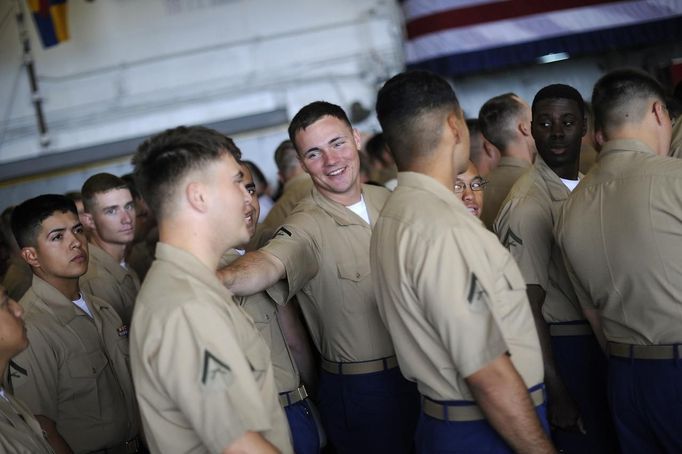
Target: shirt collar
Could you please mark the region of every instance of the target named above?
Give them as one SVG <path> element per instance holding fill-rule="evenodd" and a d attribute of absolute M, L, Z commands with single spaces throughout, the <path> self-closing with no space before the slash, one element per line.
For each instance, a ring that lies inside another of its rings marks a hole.
<path fill-rule="evenodd" d="M 653 150 L 644 143 L 635 139 L 618 139 L 606 142 L 603 146 L 597 157 L 597 161 L 602 160 L 605 156 L 621 152 L 640 152 L 644 153 L 655 154 Z"/>
<path fill-rule="evenodd" d="M 561 180 L 559 176 L 550 168 L 542 158 L 538 154 L 534 166 L 541 178 L 545 183 L 550 196 L 553 201 L 562 201 L 567 199 L 570 194 L 570 190 L 566 186 Z"/>
<path fill-rule="evenodd" d="M 120 283 L 128 276 L 130 272 L 121 266 L 122 265 L 118 262 L 105 251 L 94 243 L 90 242 L 88 245 L 90 254 L 92 258 L 96 259 L 97 263 L 114 276 L 117 282 Z"/>
<path fill-rule="evenodd" d="M 362 218 L 340 203 L 333 201 L 321 194 L 315 186 L 312 191 L 312 199 L 318 206 L 333 218 L 338 225 L 360 225 L 367 226 L 367 223 Z M 362 186 L 362 193 L 372 225 L 375 221 L 381 208 L 374 205 L 370 197 L 367 197 L 367 190 L 365 185 Z"/>
<path fill-rule="evenodd" d="M 33 292 L 40 300 L 42 307 L 53 314 L 62 324 L 67 325 L 77 316 L 84 316 L 90 318 L 87 314 L 66 297 L 54 287 L 47 282 L 35 275 L 34 274 L 31 288 Z M 95 306 L 99 309 L 100 305 L 94 302 L 85 295 L 86 303 L 91 306 Z"/>
<path fill-rule="evenodd" d="M 521 159 L 514 157 L 506 156 L 502 156 L 499 162 L 498 167 L 512 167 L 529 168 L 533 164 L 526 160 Z"/>
<path fill-rule="evenodd" d="M 157 260 L 170 263 L 174 266 L 180 269 L 186 274 L 196 279 L 220 294 L 228 301 L 232 298 L 232 294 L 222 284 L 218 279 L 216 275 L 216 270 L 211 270 L 196 257 L 189 252 L 166 243 L 159 241 L 156 246 L 155 256 Z"/>

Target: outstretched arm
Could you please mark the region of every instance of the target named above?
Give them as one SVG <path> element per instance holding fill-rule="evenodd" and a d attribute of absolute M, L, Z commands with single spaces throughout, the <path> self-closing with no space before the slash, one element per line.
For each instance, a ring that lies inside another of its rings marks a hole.
<path fill-rule="evenodd" d="M 229 265 L 217 271 L 218 277 L 225 286 L 234 294 L 240 296 L 246 296 L 254 294 L 269 288 L 286 275 L 286 271 L 284 265 L 278 258 L 271 254 L 261 250 L 250 252 L 241 257 Z"/>
<path fill-rule="evenodd" d="M 547 454 L 556 452 L 543 430 L 535 411 L 526 386 L 507 355 L 503 354 L 465 379 L 474 396 L 476 401 L 486 416 L 491 425 L 512 448 L 515 452 L 532 454 L 537 453 Z"/>

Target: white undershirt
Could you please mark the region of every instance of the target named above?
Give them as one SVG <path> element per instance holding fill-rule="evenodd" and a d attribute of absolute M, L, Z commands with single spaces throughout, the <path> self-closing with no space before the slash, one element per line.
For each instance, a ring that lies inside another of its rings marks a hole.
<path fill-rule="evenodd" d="M 364 201 L 364 198 L 361 194 L 361 200 L 357 203 L 346 207 L 362 218 L 368 224 L 370 224 L 369 216 L 366 205 Z"/>
<path fill-rule="evenodd" d="M 89 309 L 84 298 L 83 298 L 82 294 L 79 294 L 79 299 L 72 302 L 90 316 L 90 318 L 93 318 L 92 314 Z"/>
<path fill-rule="evenodd" d="M 572 192 L 578 184 L 579 182 L 579 180 L 570 180 L 561 178 L 561 180 L 566 187 Z"/>

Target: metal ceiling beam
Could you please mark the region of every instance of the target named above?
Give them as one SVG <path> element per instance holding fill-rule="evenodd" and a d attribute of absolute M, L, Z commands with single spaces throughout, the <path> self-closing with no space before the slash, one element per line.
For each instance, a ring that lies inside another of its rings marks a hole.
<path fill-rule="evenodd" d="M 0 164 L 0 182 L 51 172 L 67 168 L 81 166 L 118 158 L 134 153 L 138 145 L 150 136 L 140 136 L 138 137 L 80 148 L 61 152 L 50 153 L 37 157 Z M 204 124 L 227 135 L 231 135 L 287 124 L 289 120 L 286 109 L 282 108 L 266 112 Z"/>

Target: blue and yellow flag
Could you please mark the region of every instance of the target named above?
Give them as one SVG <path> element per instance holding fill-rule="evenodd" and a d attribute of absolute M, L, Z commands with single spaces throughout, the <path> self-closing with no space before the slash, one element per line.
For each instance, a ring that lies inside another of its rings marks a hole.
<path fill-rule="evenodd" d="M 69 35 L 67 21 L 67 0 L 27 0 L 28 5 L 33 15 L 34 20 L 42 42 L 45 48 L 50 47 L 69 39 Z"/>

